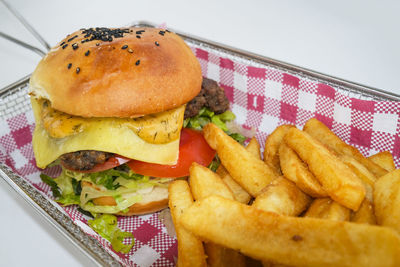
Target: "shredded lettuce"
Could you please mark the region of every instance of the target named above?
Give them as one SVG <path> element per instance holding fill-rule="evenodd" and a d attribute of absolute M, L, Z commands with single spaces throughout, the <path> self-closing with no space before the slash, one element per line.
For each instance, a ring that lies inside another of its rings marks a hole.
<path fill-rule="evenodd" d="M 213 160 L 208 167 L 210 169 L 215 172 L 216 172 L 216 171 L 220 165 L 220 161 L 217 155 L 216 155 Z"/>
<path fill-rule="evenodd" d="M 232 121 L 236 118 L 233 112 L 229 111 L 229 110 L 221 114 L 216 115 L 209 108 L 203 107 L 199 112 L 199 114 L 191 118 L 184 119 L 184 127 L 193 129 L 197 130 L 201 130 L 207 124 L 211 122 L 221 129 L 238 142 L 242 144 L 245 140 L 247 138 L 239 133 L 231 133 L 227 127 L 226 122 Z"/>
<path fill-rule="evenodd" d="M 61 197 L 61 194 L 60 189 L 57 184 L 52 177 L 49 176 L 44 174 L 40 174 L 40 177 L 43 182 L 50 186 L 52 193 L 55 198 Z"/>
<path fill-rule="evenodd" d="M 113 215 L 108 214 L 105 214 L 98 216 L 92 220 L 88 220 L 88 224 L 90 227 L 104 238 L 111 242 L 111 246 L 116 252 L 127 253 L 130 251 L 134 244 L 134 237 L 132 233 L 128 232 L 124 232 L 119 229 L 117 223 L 117 217 Z M 131 238 L 131 244 L 124 244 L 123 242 L 125 238 Z"/>

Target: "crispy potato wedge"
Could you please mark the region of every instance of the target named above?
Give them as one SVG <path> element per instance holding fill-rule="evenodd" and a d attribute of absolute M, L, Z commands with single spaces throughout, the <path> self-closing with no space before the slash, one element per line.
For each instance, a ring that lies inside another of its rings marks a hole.
<path fill-rule="evenodd" d="M 265 211 L 273 212 L 282 215 L 293 216 L 297 216 L 307 208 L 311 202 L 311 198 L 300 190 L 294 183 L 281 176 L 270 183 L 263 191 L 255 200 L 252 205 L 255 207 Z"/>
<path fill-rule="evenodd" d="M 255 137 L 253 137 L 247 145 L 246 148 L 247 151 L 251 153 L 259 159 L 262 160 L 260 148 L 260 145 Z"/>
<path fill-rule="evenodd" d="M 324 197 L 328 196 L 327 192 L 323 189 L 321 185 L 315 177 L 309 170 L 307 166 L 298 156 L 292 149 L 283 142 L 280 146 L 279 150 L 279 154 L 281 169 L 285 177 L 293 182 L 304 192 L 313 197 Z"/>
<path fill-rule="evenodd" d="M 211 195 L 217 195 L 229 199 L 234 199 L 233 195 L 231 191 L 216 173 L 205 167 L 194 162 L 190 168 L 190 173 L 189 182 L 192 193 L 195 200 L 199 200 L 207 197 Z M 229 267 L 234 266 L 245 266 L 245 257 L 236 251 L 209 242 L 204 244 L 204 246 L 207 256 L 207 260 L 208 266 L 225 266 Z"/>
<path fill-rule="evenodd" d="M 203 129 L 204 136 L 209 145 L 216 150 L 223 166 L 227 169 L 232 178 L 237 182 L 250 194 L 255 197 L 276 177 L 270 167 L 261 160 L 256 157 L 215 125 L 211 123 L 206 125 Z"/>
<path fill-rule="evenodd" d="M 369 200 L 366 198 L 361 205 L 358 211 L 354 212 L 352 212 L 350 219 L 350 221 L 357 223 L 363 223 L 373 225 L 377 224 L 376 223 L 376 216 L 375 218 L 373 203 Z"/>
<path fill-rule="evenodd" d="M 374 191 L 374 205 L 377 224 L 384 226 L 390 227 L 394 229 L 400 233 L 400 169 L 397 169 L 379 178 L 375 184 Z"/>
<path fill-rule="evenodd" d="M 367 158 L 369 159 L 375 163 L 389 172 L 395 170 L 396 168 L 393 158 L 393 155 L 388 151 L 383 151 L 369 157 Z"/>
<path fill-rule="evenodd" d="M 346 155 L 350 156 L 354 158 L 362 164 L 371 172 L 377 177 L 379 177 L 386 174 L 388 172 L 386 170 L 375 163 L 371 160 L 363 156 L 356 148 L 352 146 L 347 144 L 343 141 L 337 136 L 324 124 L 317 119 L 313 118 L 313 119 L 308 120 L 304 126 L 303 130 L 335 152 L 340 155 Z"/>
<path fill-rule="evenodd" d="M 216 172 L 221 178 L 222 180 L 228 187 L 232 192 L 234 196 L 235 200 L 245 204 L 249 203 L 250 199 L 251 199 L 251 195 L 246 191 L 230 176 L 228 172 L 222 164 L 218 167 L 218 168 Z"/>
<path fill-rule="evenodd" d="M 284 139 L 287 145 L 292 148 L 307 165 L 329 196 L 340 204 L 355 211 L 359 208 L 366 194 L 364 186 L 362 182 L 343 162 L 320 143 L 305 132 L 297 129 L 298 128 L 292 128 L 287 133 Z"/>
<path fill-rule="evenodd" d="M 304 216 L 305 217 L 310 217 L 330 220 L 341 221 L 349 221 L 350 217 L 350 210 L 329 198 L 316 198 L 311 204 Z"/>
<path fill-rule="evenodd" d="M 267 137 L 265 145 L 264 154 L 264 161 L 269 165 L 274 168 L 276 172 L 281 174 L 281 169 L 279 155 L 279 147 L 283 140 L 283 138 L 289 129 L 295 127 L 292 125 L 283 125 L 279 126 Z"/>
<path fill-rule="evenodd" d="M 398 266 L 400 262 L 400 238 L 396 231 L 389 228 L 360 224 L 311 218 L 303 218 L 277 215 L 273 213 L 263 211 L 259 209 L 217 196 L 211 196 L 205 199 L 198 201 L 185 211 L 181 219 L 182 225 L 200 238 L 240 251 L 245 254 L 256 259 L 297 266 Z"/>
<path fill-rule="evenodd" d="M 216 194 L 229 199 L 234 199 L 232 191 L 228 188 L 226 184 L 222 181 L 218 174 L 215 173 L 209 169 L 195 162 L 193 162 L 189 170 L 190 174 L 189 181 L 190 188 L 194 199 L 197 200 L 204 198 L 210 195 Z"/>
<path fill-rule="evenodd" d="M 171 213 L 177 236 L 178 244 L 178 261 L 177 265 L 180 267 L 187 266 L 206 266 L 206 256 L 204 252 L 203 244 L 198 238 L 181 226 L 180 220 L 182 215 L 185 210 L 193 204 L 193 200 L 188 183 L 182 180 L 176 180 L 170 184 L 168 189 L 169 193 L 169 205 Z"/>

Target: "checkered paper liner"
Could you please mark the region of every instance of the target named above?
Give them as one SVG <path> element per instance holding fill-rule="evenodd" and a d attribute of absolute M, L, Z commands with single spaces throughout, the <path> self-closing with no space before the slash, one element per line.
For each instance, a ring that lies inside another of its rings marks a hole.
<path fill-rule="evenodd" d="M 380 100 L 374 100 L 373 96 L 354 93 L 350 96 L 347 91 L 327 85 L 299 75 L 293 75 L 272 66 L 249 60 L 189 40 L 188 42 L 201 65 L 204 76 L 216 80 L 223 87 L 230 102 L 232 111 L 237 115 L 236 122 L 245 128 L 256 130 L 256 137 L 263 146 L 267 136 L 278 126 L 284 124 L 293 124 L 301 128 L 308 119 L 315 117 L 322 121 L 346 142 L 358 148 L 364 155 L 368 156 L 377 152 L 387 150 L 393 153 L 396 165 L 400 165 L 400 134 L 399 119 L 400 103 Z M 27 95 L 27 84 L 25 83 L 16 91 L 2 96 L 0 104 L 0 160 L 21 176 L 48 199 L 53 199 L 50 188 L 40 180 L 39 175 L 42 171 L 36 167 L 31 143 L 34 126 L 34 120 Z M 63 212 L 86 233 L 98 240 L 105 250 L 123 265 L 132 266 L 174 266 L 177 255 L 177 240 L 169 235 L 159 218 L 159 213 L 142 216 L 118 217 L 118 225 L 122 230 L 132 232 L 135 237 L 135 245 L 129 254 L 117 253 L 111 249 L 109 242 L 99 236 L 86 225 L 87 217 L 78 212 L 75 206 L 62 207 Z M 60 170 L 57 166 L 44 170 L 47 174 L 55 176 Z"/>

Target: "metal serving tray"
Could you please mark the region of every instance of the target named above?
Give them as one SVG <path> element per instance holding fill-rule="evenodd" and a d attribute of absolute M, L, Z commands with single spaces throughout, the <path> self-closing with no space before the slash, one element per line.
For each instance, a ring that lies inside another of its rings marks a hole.
<path fill-rule="evenodd" d="M 300 77 L 312 81 L 329 85 L 342 93 L 359 99 L 400 101 L 400 96 L 389 92 L 355 83 L 296 66 L 286 63 L 221 44 L 200 38 L 184 33 L 170 29 L 180 35 L 190 46 L 199 48 L 216 53 L 221 56 L 249 65 L 274 69 Z M 35 188 L 23 178 L 16 174 L 8 167 L 4 163 L 0 163 L 0 176 L 36 210 L 40 214 L 63 235 L 74 244 L 86 255 L 99 265 L 120 266 L 119 262 L 109 254 L 105 250 L 98 241 L 83 232 L 65 213 L 56 203 L 46 198 Z M 0 118 L 5 119 L 13 117 L 21 113 L 29 111 L 31 108 L 29 98 L 27 94 L 29 79 L 29 75 L 20 80 L 0 90 Z M 132 24 L 133 26 L 142 27 L 156 27 L 156 24 L 144 21 L 140 21 Z"/>

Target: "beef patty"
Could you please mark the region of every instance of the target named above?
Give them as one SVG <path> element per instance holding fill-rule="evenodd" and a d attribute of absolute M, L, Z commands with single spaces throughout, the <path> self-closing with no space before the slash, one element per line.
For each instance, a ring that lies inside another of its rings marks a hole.
<path fill-rule="evenodd" d="M 209 79 L 203 77 L 202 88 L 199 94 L 187 104 L 185 111 L 184 118 L 188 118 L 196 116 L 199 112 L 202 107 L 207 107 L 216 114 L 222 113 L 229 109 L 229 101 L 226 96 L 223 88 L 220 87 L 216 81 Z"/>
<path fill-rule="evenodd" d="M 88 150 L 83 150 L 81 151 L 73 152 L 64 154 L 60 157 L 61 163 L 66 168 L 75 170 L 80 171 L 88 170 L 92 169 L 95 165 L 103 163 L 111 157 L 113 153 L 104 152 L 100 151 Z"/>

